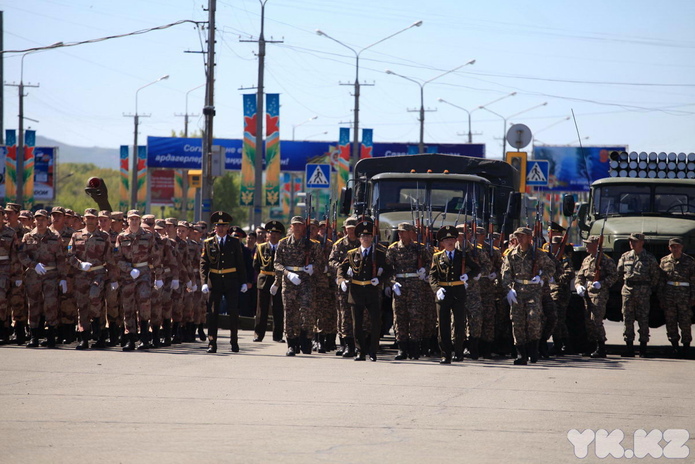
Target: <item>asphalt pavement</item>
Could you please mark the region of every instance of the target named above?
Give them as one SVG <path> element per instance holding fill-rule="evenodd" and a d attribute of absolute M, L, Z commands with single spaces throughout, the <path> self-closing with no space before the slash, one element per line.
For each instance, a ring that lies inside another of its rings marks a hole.
<path fill-rule="evenodd" d="M 640 462 L 682 461 L 695 463 L 695 360 L 622 358 L 613 354 L 601 361 L 571 355 L 526 366 L 513 366 L 511 359 L 480 360 L 440 366 L 437 359 L 393 361 L 395 350 L 386 350 L 375 363 L 339 358 L 332 353 L 285 357 L 286 346 L 269 340 L 253 344 L 251 331 L 241 332 L 241 353 L 230 353 L 227 337 L 220 340 L 218 354 L 208 355 L 202 342 L 143 352 L 122 353 L 119 349 L 79 352 L 71 346 L 53 350 L 0 346 L 0 463 L 131 463 L 135 462 L 200 463 L 373 463 L 524 463 L 607 462 L 633 457 Z M 622 324 L 606 322 L 609 343 L 620 343 Z M 652 330 L 652 348 L 668 345 L 663 327 Z"/>

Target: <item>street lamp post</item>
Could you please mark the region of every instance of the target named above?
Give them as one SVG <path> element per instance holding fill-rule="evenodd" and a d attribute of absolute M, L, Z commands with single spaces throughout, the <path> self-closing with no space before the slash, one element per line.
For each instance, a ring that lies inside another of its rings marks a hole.
<path fill-rule="evenodd" d="M 424 22 L 420 20 L 404 28 L 363 48 L 358 51 L 351 47 L 320 30 L 315 31 L 318 35 L 323 36 L 333 41 L 350 50 L 355 56 L 354 106 L 353 143 L 352 149 L 351 166 L 353 166 L 359 159 L 359 102 L 360 94 L 359 71 L 359 58 L 361 53 L 370 48 L 414 27 L 419 27 Z"/>
<path fill-rule="evenodd" d="M 298 124 L 292 126 L 292 139 L 294 142 L 295 138 L 295 132 L 296 128 L 301 126 L 313 120 L 315 120 L 319 117 L 316 115 Z"/>
<path fill-rule="evenodd" d="M 480 106 L 475 108 L 470 111 L 460 106 L 456 105 L 441 98 L 439 98 L 438 101 L 449 105 L 462 110 L 466 112 L 468 116 L 468 144 L 472 143 L 472 138 L 471 115 L 472 113 L 481 108 Z M 487 106 L 509 97 L 515 96 L 517 92 L 513 92 L 509 94 L 492 101 L 482 106 Z"/>
<path fill-rule="evenodd" d="M 465 66 L 474 64 L 476 60 L 474 59 L 438 75 L 428 80 L 421 82 L 417 80 L 394 72 L 390 70 L 384 71 L 388 74 L 394 75 L 415 83 L 420 87 L 420 97 L 421 103 L 419 113 L 420 128 L 419 147 L 419 153 L 424 153 L 424 123 L 425 119 L 424 98 L 424 86 L 437 79 L 453 72 Z"/>
<path fill-rule="evenodd" d="M 141 90 L 162 80 L 168 79 L 169 75 L 167 74 L 137 89 L 135 96 L 135 114 L 133 115 L 134 119 L 134 134 L 133 155 L 132 164 L 131 183 L 130 187 L 131 193 L 131 209 L 137 209 L 137 184 L 138 152 L 137 154 L 138 146 L 138 133 L 139 119 L 140 115 L 138 113 L 138 95 Z"/>
<path fill-rule="evenodd" d="M 485 105 L 478 107 L 478 109 L 482 109 L 487 111 L 499 117 L 503 120 L 503 149 L 502 156 L 504 159 L 506 152 L 506 143 L 507 121 L 508 119 L 519 115 L 540 107 L 542 106 L 546 106 L 548 102 L 544 102 L 543 104 L 537 105 L 514 114 L 508 117 L 505 117 L 500 114 L 493 111 L 486 107 Z"/>

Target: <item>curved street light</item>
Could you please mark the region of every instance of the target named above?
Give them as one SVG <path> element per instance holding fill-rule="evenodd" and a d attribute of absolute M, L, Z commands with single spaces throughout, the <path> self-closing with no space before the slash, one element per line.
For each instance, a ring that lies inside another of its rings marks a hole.
<path fill-rule="evenodd" d="M 502 156 L 504 159 L 506 152 L 506 144 L 507 120 L 512 117 L 514 117 L 532 110 L 547 105 L 547 102 L 541 103 L 543 104 L 533 106 L 533 107 L 526 109 L 511 116 L 506 117 L 502 115 L 491 110 L 484 105 L 477 108 L 482 109 L 487 111 L 501 118 L 504 124 L 503 129 L 503 149 Z"/>
<path fill-rule="evenodd" d="M 298 124 L 292 126 L 292 139 L 294 142 L 295 138 L 295 129 L 309 122 L 317 119 L 319 117 L 316 115 Z"/>

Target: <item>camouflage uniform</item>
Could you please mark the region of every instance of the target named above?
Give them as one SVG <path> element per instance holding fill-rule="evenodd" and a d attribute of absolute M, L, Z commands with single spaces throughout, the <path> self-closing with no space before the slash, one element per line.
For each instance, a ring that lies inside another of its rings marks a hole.
<path fill-rule="evenodd" d="M 25 275 L 26 289 L 29 306 L 29 323 L 34 339 L 34 331 L 39 329 L 41 316 L 45 316 L 46 323 L 50 331 L 59 324 L 59 281 L 65 280 L 67 273 L 67 266 L 65 250 L 59 235 L 48 228 L 44 234 L 40 234 L 37 227 L 24 235 L 19 251 L 19 260 L 26 269 Z M 43 264 L 47 272 L 43 275 L 39 275 L 35 269 L 38 263 Z"/>
<path fill-rule="evenodd" d="M 23 345 L 25 340 L 25 329 L 28 319 L 28 300 L 26 296 L 26 284 L 19 287 L 13 285 L 10 289 L 9 302 L 9 310 L 11 313 L 14 324 L 17 344 Z M 14 225 L 8 222 L 5 226 L 15 231 L 19 243 L 21 243 L 24 235 L 31 230 L 24 226 L 18 220 Z M 20 208 L 19 204 L 9 203 L 5 206 L 5 210 L 12 210 L 19 214 Z M 21 269 L 22 274 L 25 273 Z"/>
<path fill-rule="evenodd" d="M 185 301 L 186 286 L 188 282 L 192 281 L 192 272 L 198 269 L 196 267 L 190 268 L 191 261 L 189 255 L 187 242 L 178 237 L 172 238 L 178 261 L 178 267 L 180 286 L 177 290 L 172 289 L 172 317 L 174 338 L 172 343 L 181 343 L 181 332 L 179 328 L 183 320 Z"/>
<path fill-rule="evenodd" d="M 10 319 L 9 302 L 12 288 L 16 286 L 16 282 L 23 280 L 22 271 L 17 252 L 19 241 L 16 233 L 13 229 L 6 227 L 0 217 L 0 344 L 9 341 L 9 325 Z"/>
<path fill-rule="evenodd" d="M 347 293 L 341 291 L 336 285 L 335 292 L 335 298 L 337 302 L 337 328 L 339 337 L 341 338 L 344 349 L 348 342 L 354 346 L 354 337 L 352 316 Z M 338 269 L 345 259 L 349 250 L 360 247 L 360 243 L 357 237 L 354 241 L 350 241 L 347 235 L 334 243 L 328 262 L 336 277 Z M 367 314 L 365 317 L 365 324 L 370 324 L 370 320 Z M 340 350 L 335 354 L 341 354 Z"/>
<path fill-rule="evenodd" d="M 556 346 L 565 345 L 569 337 L 569 333 L 567 325 L 567 308 L 572 294 L 570 287 L 571 282 L 575 277 L 575 273 L 570 256 L 564 253 L 560 260 L 560 272 L 556 275 L 554 283 L 550 283 L 550 288 L 551 296 L 554 302 L 557 313 L 557 321 L 553 335 L 553 339 Z"/>
<path fill-rule="evenodd" d="M 560 261 L 551 253 L 546 251 L 546 255 L 550 258 L 553 263 L 554 267 L 553 271 L 542 287 L 542 311 L 541 322 L 542 326 L 541 333 L 541 337 L 539 345 L 541 355 L 545 358 L 549 357 L 548 350 L 547 341 L 550 337 L 555 329 L 558 319 L 556 306 L 551 293 L 550 282 L 555 282 L 559 277 L 562 270 Z"/>
<path fill-rule="evenodd" d="M 140 227 L 135 233 L 128 228 L 118 236 L 116 245 L 119 251 L 119 266 L 123 280 L 123 286 L 121 292 L 124 311 L 124 318 L 125 332 L 132 345 L 135 340 L 137 332 L 137 322 L 139 318 L 140 326 L 142 347 L 146 347 L 149 342 L 149 323 L 151 316 L 151 301 L 153 282 L 151 269 L 154 270 L 156 280 L 161 279 L 160 255 L 157 251 L 154 235 Z M 136 279 L 132 277 L 131 273 L 135 268 L 140 272 Z"/>
<path fill-rule="evenodd" d="M 276 252 L 274 263 L 276 274 L 276 279 L 282 279 L 282 297 L 284 312 L 285 333 L 288 346 L 295 347 L 302 344 L 302 352 L 308 355 L 311 351 L 311 337 L 313 333 L 316 318 L 314 310 L 312 280 L 304 270 L 305 266 L 311 264 L 314 268 L 314 272 L 319 272 L 323 270 L 323 258 L 319 241 L 309 240 L 305 237 L 297 240 L 293 234 L 280 240 Z M 298 275 L 301 281 L 299 285 L 293 284 L 288 278 L 288 273 L 294 273 Z"/>
<path fill-rule="evenodd" d="M 319 335 L 319 349 L 325 352 L 325 337 L 329 334 L 336 334 L 337 316 L 335 294 L 336 289 L 335 280 L 335 274 L 332 269 L 328 266 L 328 259 L 334 243 L 326 237 L 325 243 L 320 243 L 321 252 L 320 257 L 322 261 L 318 264 L 313 277 L 315 288 L 315 299 L 316 331 Z"/>
<path fill-rule="evenodd" d="M 511 319 L 515 346 L 529 348 L 532 358 L 537 351 L 537 344 L 541 337 L 542 287 L 554 273 L 555 265 L 551 259 L 546 253 L 539 249 L 530 248 L 524 252 L 518 245 L 505 256 L 501 270 L 503 285 L 507 291 L 514 289 L 517 294 L 517 303 L 511 303 Z M 541 274 L 541 284 L 531 283 L 532 278 Z M 536 268 L 534 273 L 534 263 Z"/>
<path fill-rule="evenodd" d="M 470 241 L 466 252 L 467 258 L 473 260 L 480 268 L 477 274 L 472 274 L 471 278 L 468 283 L 466 302 L 467 337 L 471 340 L 473 345 L 476 345 L 480 339 L 482 333 L 483 319 L 483 307 L 479 282 L 483 275 L 489 275 L 492 267 L 489 255 L 483 251 L 481 246 L 474 246 Z M 471 354 L 474 359 L 478 358 L 477 351 L 477 345 L 474 350 Z M 464 334 L 464 341 L 466 336 Z"/>
<path fill-rule="evenodd" d="M 123 325 L 124 318 L 123 313 L 123 307 L 120 295 L 124 279 L 121 275 L 120 269 L 116 266 L 113 273 L 109 272 L 108 277 L 108 281 L 109 285 L 106 286 L 106 299 L 107 317 L 109 329 L 110 345 L 115 345 L 117 339 L 120 335 Z M 109 237 L 112 250 L 112 256 L 115 263 L 120 262 L 120 252 L 117 247 L 116 242 L 119 234 L 113 230 L 109 230 Z M 112 289 L 111 283 L 118 283 L 117 289 Z"/>
<path fill-rule="evenodd" d="M 63 337 L 67 343 L 74 340 L 73 334 L 78 318 L 77 306 L 75 294 L 75 271 L 72 267 L 68 267 L 66 279 L 68 288 L 66 293 L 60 293 L 59 298 L 60 302 L 59 317 L 59 324 L 65 327 Z M 67 248 L 71 239 L 75 229 L 66 225 L 58 232 L 52 224 L 49 228 L 55 233 L 60 236 L 64 250 L 67 256 Z M 57 209 L 54 208 L 51 214 Z"/>
<path fill-rule="evenodd" d="M 155 226 L 155 230 L 159 235 L 161 240 L 163 267 L 163 278 L 164 286 L 158 291 L 161 302 L 161 323 L 163 332 L 163 346 L 170 346 L 172 342 L 172 313 L 174 292 L 177 292 L 181 285 L 180 281 L 181 265 L 174 240 L 168 237 L 165 232 L 159 233 L 165 229 L 165 224 L 163 220 L 157 220 Z M 171 287 L 177 287 L 176 291 Z"/>
<path fill-rule="evenodd" d="M 424 299 L 432 299 L 432 294 L 428 288 L 424 293 L 425 287 L 421 284 L 428 274 L 418 274 L 418 270 L 427 266 L 431 259 L 423 246 L 413 242 L 405 245 L 400 240 L 389 246 L 386 252 L 386 261 L 393 269 L 393 274 L 389 283 L 392 288 L 397 282 L 400 286 L 400 296 L 393 294 L 394 332 L 401 352 L 409 351 L 417 357 L 419 349 L 417 348 L 424 336 L 425 324 L 425 314 Z"/>
<path fill-rule="evenodd" d="M 645 250 L 638 254 L 631 250 L 622 255 L 618 262 L 617 270 L 619 275 L 623 278 L 624 284 L 621 291 L 623 316 L 625 325 L 624 338 L 626 342 L 633 343 L 635 336 L 634 325 L 636 319 L 639 327 L 639 342 L 646 344 L 649 340 L 649 321 L 650 299 L 651 294 L 658 286 L 660 275 L 659 266 L 654 256 Z"/>
<path fill-rule="evenodd" d="M 495 338 L 495 333 L 498 292 L 498 280 L 500 273 L 502 262 L 502 258 L 499 249 L 493 248 L 491 253 L 489 246 L 485 244 L 485 248 L 480 250 L 480 254 L 485 254 L 490 263 L 490 268 L 488 273 L 483 272 L 481 278 L 478 283 L 480 288 L 480 294 L 484 296 L 482 299 L 482 317 L 481 340 L 483 344 L 483 354 L 489 354 L 490 346 Z"/>
<path fill-rule="evenodd" d="M 668 339 L 675 347 L 679 344 L 679 327 L 682 338 L 682 342 L 684 346 L 690 345 L 692 338 L 691 332 L 692 316 L 692 308 L 691 304 L 695 296 L 695 258 L 683 253 L 679 259 L 675 259 L 671 253 L 660 260 L 660 267 L 662 271 L 662 276 L 660 290 L 660 296 L 661 306 L 664 311 Z"/>
<path fill-rule="evenodd" d="M 589 254 L 584 259 L 575 279 L 575 285 L 580 285 L 586 289 L 586 293 L 583 298 L 585 305 L 585 318 L 587 337 L 590 344 L 595 344 L 598 342 L 606 342 L 606 336 L 603 321 L 605 316 L 606 306 L 609 296 L 610 288 L 618 279 L 616 264 L 611 257 L 604 254 L 601 259 L 600 266 L 601 289 L 594 288 L 592 284 L 595 280 L 596 268 L 596 255 Z"/>
<path fill-rule="evenodd" d="M 97 229 L 92 233 L 86 228 L 74 233 L 68 246 L 67 260 L 69 265 L 76 269 L 75 280 L 75 293 L 78 310 L 78 319 L 79 329 L 87 338 L 91 327 L 92 318 L 96 320 L 94 330 L 101 333 L 101 320 L 108 278 L 107 271 L 112 273 L 115 265 L 111 251 L 110 238 L 108 234 Z M 83 263 L 91 263 L 89 269 L 82 269 Z M 100 348 L 104 341 L 100 336 Z M 95 210 L 92 214 L 97 214 Z M 86 343 L 86 338 L 82 341 Z"/>

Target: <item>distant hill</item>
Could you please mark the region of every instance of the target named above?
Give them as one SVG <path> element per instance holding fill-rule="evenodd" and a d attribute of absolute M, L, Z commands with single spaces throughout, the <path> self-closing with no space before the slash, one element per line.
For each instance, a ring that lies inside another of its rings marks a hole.
<path fill-rule="evenodd" d="M 36 140 L 36 145 L 46 147 L 58 147 L 58 163 L 91 163 L 102 168 L 119 169 L 119 148 L 83 147 L 68 145 L 58 141 L 37 135 Z"/>

